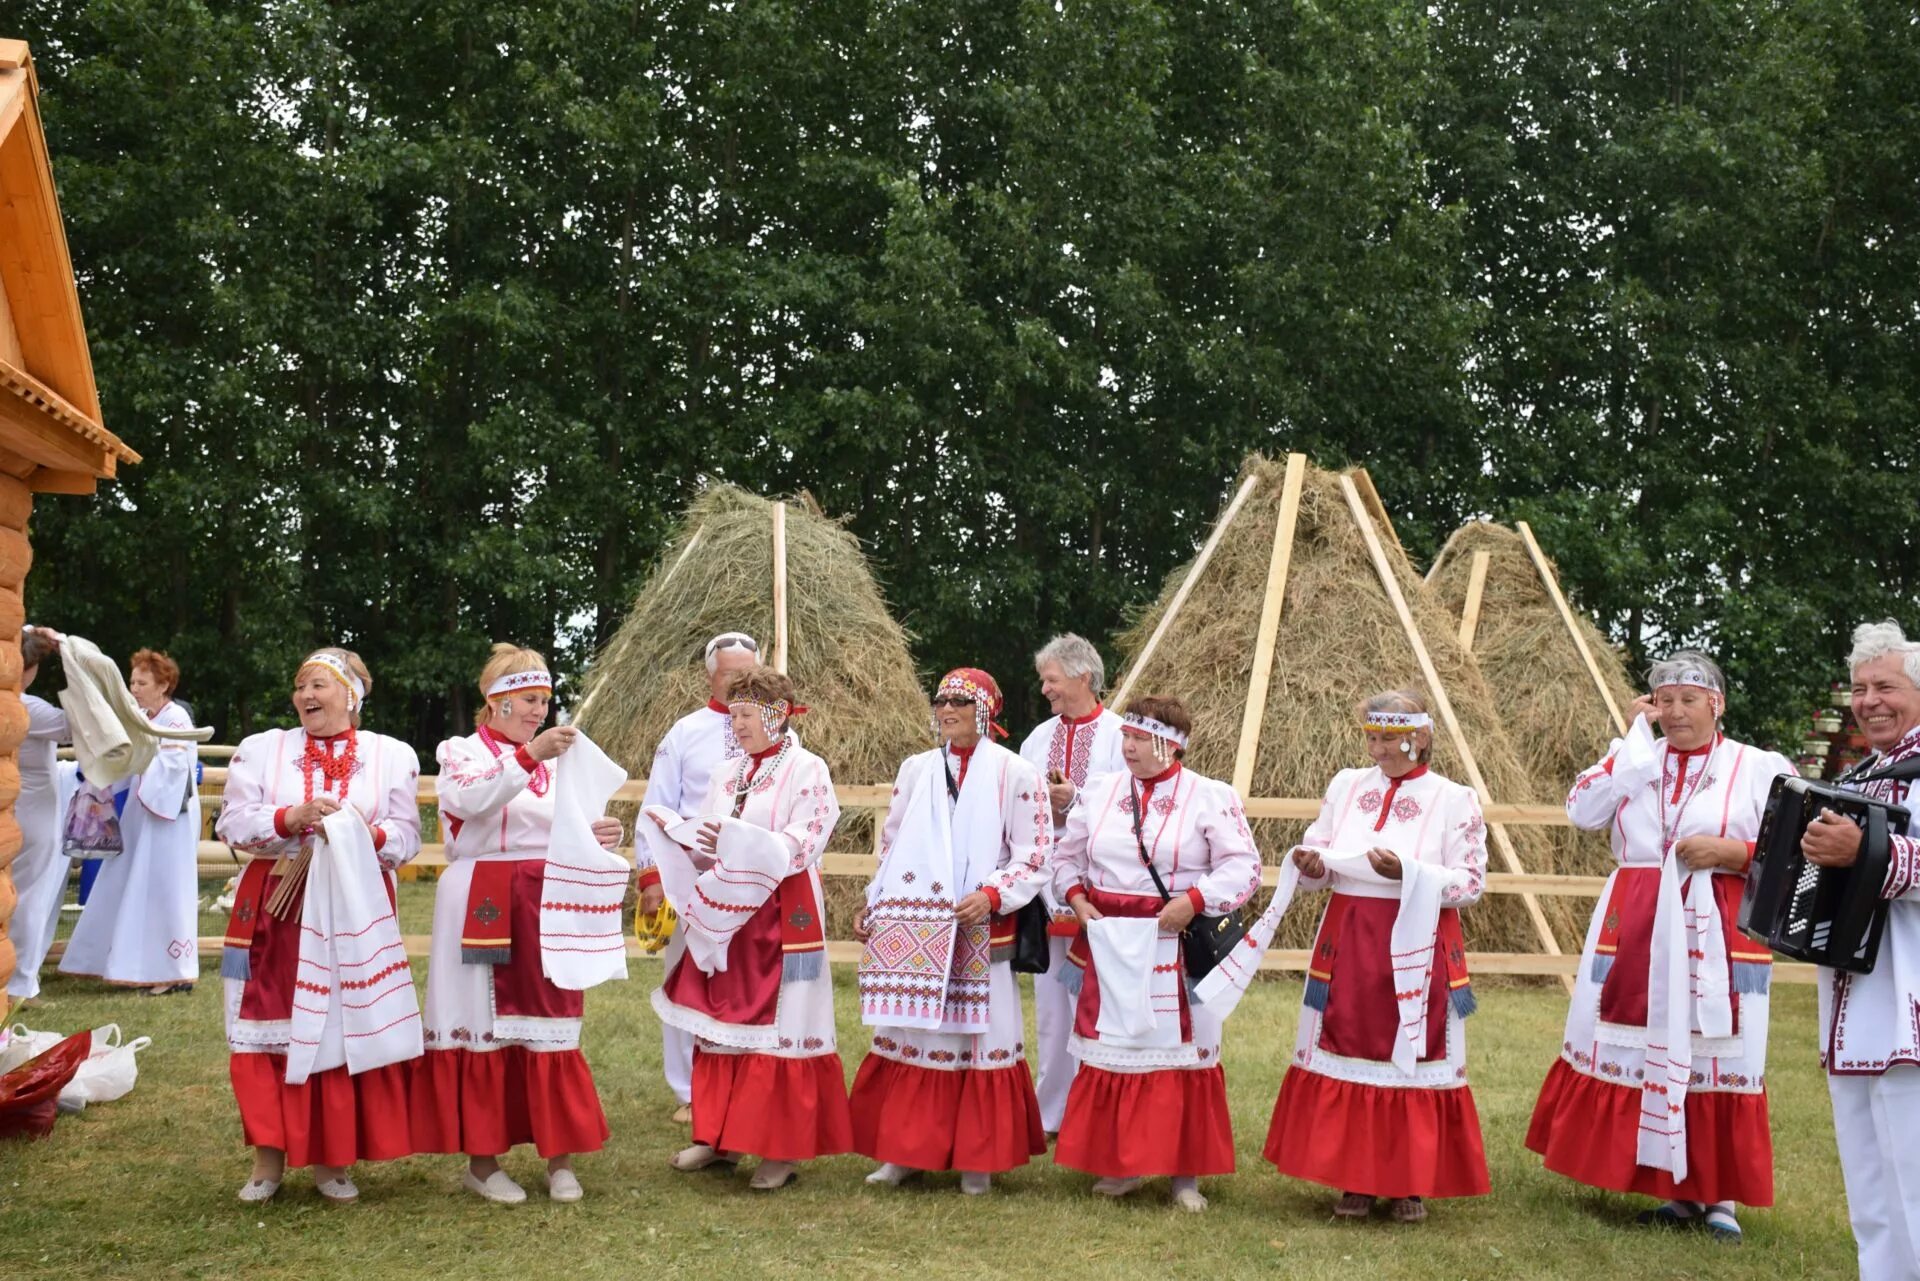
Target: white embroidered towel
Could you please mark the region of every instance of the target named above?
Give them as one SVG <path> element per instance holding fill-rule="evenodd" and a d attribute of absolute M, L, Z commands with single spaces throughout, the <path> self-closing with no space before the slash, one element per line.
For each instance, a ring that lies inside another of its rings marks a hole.
<path fill-rule="evenodd" d="M 778 834 L 733 818 L 708 817 L 687 822 L 672 834 L 692 841 L 702 827 L 718 825 L 715 859 L 696 879 L 692 896 L 681 909 L 681 922 L 686 934 L 687 958 L 710 976 L 728 969 L 728 951 L 733 938 L 778 890 L 792 863 L 792 849 Z"/>
<path fill-rule="evenodd" d="M 1222 1020 L 1231 1014 L 1257 974 L 1263 957 L 1298 889 L 1300 871 L 1289 852 L 1282 865 L 1277 886 L 1268 907 L 1242 939 L 1193 990 L 1193 999 Z"/>
<path fill-rule="evenodd" d="M 419 1057 L 424 1049 L 419 1007 L 403 942 L 367 825 L 358 813 L 348 807 L 325 817 L 315 840 L 302 910 L 297 978 L 293 1001 L 285 1082 L 301 1085 L 312 1074 L 345 1065 L 352 1075 Z"/>
<path fill-rule="evenodd" d="M 621 911 L 632 867 L 623 856 L 602 847 L 592 831 L 592 822 L 605 814 L 607 803 L 628 776 L 585 734 L 580 734 L 565 755 L 554 761 L 554 815 L 543 879 L 539 921 L 541 966 L 547 979 L 564 990 L 584 990 L 604 982 L 628 977 Z"/>
<path fill-rule="evenodd" d="M 1729 962 L 1723 921 L 1713 887 L 1714 874 L 1709 868 L 1686 873 L 1682 887 L 1688 938 L 1688 951 L 1693 977 L 1694 1017 L 1700 1032 L 1707 1037 L 1731 1037 L 1733 1028 Z"/>
<path fill-rule="evenodd" d="M 1096 1027 L 1101 1037 L 1138 1038 L 1155 1028 L 1152 982 L 1160 935 L 1156 917 L 1104 917 L 1087 923 L 1086 933 L 1099 985 L 1100 1006 Z"/>
<path fill-rule="evenodd" d="M 1681 899 L 1677 860 L 1670 857 L 1662 865 L 1650 949 L 1645 1053 L 1636 1152 L 1637 1164 L 1668 1171 L 1676 1182 L 1685 1180 L 1688 1167 L 1684 1105 L 1691 1074 L 1691 1000 L 1685 907 Z"/>
<path fill-rule="evenodd" d="M 1393 1064 L 1411 1076 L 1427 1041 L 1429 1000 L 1433 978 L 1441 895 L 1446 881 L 1445 870 L 1403 857 L 1399 907 L 1389 937 L 1399 1029 L 1392 1054 Z"/>
<path fill-rule="evenodd" d="M 903 816 L 868 892 L 869 932 L 857 973 L 863 1022 L 870 1026 L 895 1026 L 928 1030 L 984 1032 L 988 1024 L 988 965 L 968 961 L 979 973 L 954 976 L 957 931 L 955 918 L 957 857 L 953 844 L 955 817 L 946 792 L 940 756 L 929 753 L 897 802 Z M 957 1003 L 962 1012 L 976 1012 L 974 1026 L 954 1026 L 948 1015 L 958 988 L 967 999 Z M 962 805 L 978 792 L 962 789 Z"/>

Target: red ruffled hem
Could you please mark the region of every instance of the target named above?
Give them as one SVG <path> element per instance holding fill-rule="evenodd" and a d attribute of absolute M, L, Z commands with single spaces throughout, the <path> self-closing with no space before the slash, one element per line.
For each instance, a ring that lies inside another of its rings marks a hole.
<path fill-rule="evenodd" d="M 851 1096 L 854 1150 L 870 1158 L 922 1170 L 956 1170 L 991 1173 L 1014 1169 L 1046 1151 L 1046 1142 L 1029 1068 L 1023 1060 L 1007 1068 L 939 1070 L 905 1064 L 878 1054 L 869 1054 L 858 1071 Z"/>
<path fill-rule="evenodd" d="M 837 1052 L 795 1059 L 760 1053 L 724 1054 L 695 1048 L 692 1071 L 692 1140 L 726 1152 L 750 1154 L 772 1160 L 799 1161 L 850 1152 L 853 1148 L 852 1124 L 842 1064 Z"/>
<path fill-rule="evenodd" d="M 1542 1156 L 1547 1169 L 1591 1186 L 1661 1198 L 1710 1202 L 1726 1200 L 1764 1209 L 1774 1202 L 1772 1149 L 1766 1095 L 1689 1091 L 1686 1096 L 1688 1178 L 1676 1184 L 1669 1172 L 1636 1164 L 1640 1101 L 1638 1086 L 1615 1084 L 1579 1072 L 1563 1059 L 1556 1059 L 1541 1089 L 1526 1137 L 1526 1147 Z"/>
<path fill-rule="evenodd" d="M 466 1049 L 428 1050 L 415 1066 L 411 1103 L 414 1138 L 417 1152 L 498 1156 L 519 1144 L 533 1144 L 541 1157 L 549 1158 L 600 1150 L 610 1133 L 588 1064 L 579 1049 L 539 1052 L 517 1044 L 486 1052 Z"/>
<path fill-rule="evenodd" d="M 1140 1073 L 1121 1073 L 1082 1064 L 1074 1077 L 1055 1150 L 1054 1163 L 1103 1177 L 1198 1176 L 1232 1173 L 1235 1167 L 1231 1120 L 1222 1067 L 1162 1070 Z"/>
<path fill-rule="evenodd" d="M 391 1160 L 415 1154 L 408 1107 L 412 1062 L 397 1063 L 352 1076 L 344 1066 L 311 1075 L 307 1081 L 294 1087 L 285 1083 L 286 1057 L 280 1054 L 244 1053 L 230 1055 L 230 1076 L 241 1118 L 246 1144 L 283 1150 L 289 1169 L 313 1165 L 342 1168 L 363 1161 Z"/>
<path fill-rule="evenodd" d="M 1340 1080 L 1295 1066 L 1283 1078 L 1263 1154 L 1282 1173 L 1344 1191 L 1387 1197 L 1453 1197 L 1487 1195 L 1490 1182 L 1477 1110 L 1469 1087 L 1438 1089 L 1372 1086 Z"/>

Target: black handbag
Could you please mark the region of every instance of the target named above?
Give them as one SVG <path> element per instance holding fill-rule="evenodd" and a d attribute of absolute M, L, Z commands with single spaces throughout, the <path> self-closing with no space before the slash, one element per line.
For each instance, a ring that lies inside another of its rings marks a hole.
<path fill-rule="evenodd" d="M 1044 974 L 1050 969 L 1051 959 L 1047 930 L 1051 916 L 1037 893 L 1035 897 L 1015 912 L 1015 934 L 1012 954 L 1008 961 L 1015 973 Z M 946 764 L 943 753 L 943 769 L 950 800 L 958 800 L 958 785 Z"/>
<path fill-rule="evenodd" d="M 1236 911 L 1217 915 L 1197 913 L 1182 933 L 1184 966 L 1190 983 L 1199 983 L 1241 942 L 1248 928 L 1243 915 Z M 1136 789 L 1132 791 L 1133 830 L 1139 855 L 1164 903 L 1171 901 L 1171 896 L 1144 844 L 1142 806 Z"/>

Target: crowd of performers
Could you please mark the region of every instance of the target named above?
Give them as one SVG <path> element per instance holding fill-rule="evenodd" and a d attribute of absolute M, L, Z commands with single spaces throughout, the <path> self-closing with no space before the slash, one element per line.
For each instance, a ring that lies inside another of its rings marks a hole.
<path fill-rule="evenodd" d="M 1419 695 L 1386 690 L 1360 702 L 1353 734 L 1372 764 L 1336 773 L 1261 918 L 1204 968 L 1194 932 L 1232 919 L 1260 888 L 1262 865 L 1239 795 L 1183 763 L 1193 722 L 1179 698 L 1155 694 L 1105 708 L 1101 657 L 1078 636 L 1055 637 L 1035 658 L 1052 715 L 1015 752 L 1002 745 L 1000 685 L 978 668 L 950 671 L 931 693 L 934 746 L 901 764 L 881 833 L 879 861 L 855 920 L 860 1014 L 870 1039 L 849 1090 L 836 1036 L 820 862 L 840 814 L 827 763 L 801 745 L 799 693 L 743 633 L 722 633 L 705 648 L 711 700 L 673 725 L 655 756 L 633 842 L 642 917 L 671 901 L 679 915 L 652 1004 L 664 1028 L 664 1071 L 692 1140 L 671 1162 L 686 1173 L 753 1159 L 752 1187 L 782 1188 L 808 1160 L 854 1151 L 872 1160 L 878 1186 L 951 1170 L 967 1195 L 1046 1152 L 1114 1199 L 1164 1177 L 1177 1207 L 1204 1210 L 1199 1180 L 1235 1169 L 1222 1051 L 1224 1027 L 1299 889 L 1330 889 L 1314 936 L 1295 1042 L 1262 1148 L 1278 1171 L 1335 1190 L 1334 1215 L 1422 1221 L 1429 1199 L 1485 1195 L 1490 1183 L 1463 1032 L 1476 1006 L 1459 919 L 1485 888 L 1487 829 L 1475 791 L 1432 771 L 1433 723 Z M 250 736 L 233 755 L 218 834 L 253 857 L 239 883 L 222 962 L 233 1088 L 255 1163 L 241 1199 L 273 1197 L 289 1167 L 311 1166 L 323 1197 L 352 1201 L 356 1163 L 431 1152 L 466 1156 L 465 1186 L 492 1202 L 525 1200 L 499 1157 L 532 1143 L 555 1201 L 582 1197 L 571 1158 L 603 1146 L 609 1130 L 581 1044 L 585 974 L 619 944 L 617 902 L 630 874 L 589 857 L 618 847 L 623 829 L 603 809 L 621 774 L 574 727 L 548 725 L 553 685 L 539 653 L 501 644 L 478 677 L 484 703 L 475 732 L 439 746 L 438 802 L 449 867 L 438 882 L 424 1007 L 396 923 L 392 872 L 419 852 L 418 759 L 410 745 L 358 728 L 373 677 L 350 651 L 316 650 L 294 674 L 296 728 Z M 1607 831 L 1616 864 L 1590 920 L 1559 1056 L 1548 1068 L 1525 1139 L 1550 1170 L 1583 1184 L 1657 1199 L 1639 1220 L 1739 1240 L 1738 1208 L 1773 1204 L 1765 1076 L 1771 955 L 1735 927 L 1770 784 L 1792 764 L 1722 733 L 1728 683 L 1708 656 L 1683 651 L 1654 666 L 1626 733 L 1572 783 L 1566 810 L 1576 827 Z M 1920 1276 L 1920 1089 L 1920 833 L 1894 835 L 1884 950 L 1870 974 L 1820 973 L 1820 1044 L 1863 1276 Z M 1850 658 L 1856 721 L 1883 761 L 1920 755 L 1920 644 L 1882 622 L 1857 628 Z M 143 959 L 75 944 L 94 972 L 165 986 L 181 976 L 145 965 L 149 928 L 133 931 Z M 1859 828 L 1823 820 L 1803 838 L 1809 861 L 1840 868 L 1858 857 Z M 136 790 L 155 820 L 184 822 L 165 755 Z M 22 772 L 48 773 L 58 728 L 34 707 Z M 177 673 L 148 659 L 145 704 L 160 718 Z M 1036 1045 L 1027 1046 L 1016 955 L 1034 975 Z M 1906 783 L 1869 783 L 1881 800 L 1904 801 Z"/>

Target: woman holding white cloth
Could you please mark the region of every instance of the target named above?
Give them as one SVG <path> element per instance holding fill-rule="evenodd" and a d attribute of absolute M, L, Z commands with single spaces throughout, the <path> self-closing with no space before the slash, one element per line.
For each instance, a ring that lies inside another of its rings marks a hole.
<path fill-rule="evenodd" d="M 412 1122 L 418 1151 L 468 1154 L 465 1188 L 488 1201 L 522 1203 L 527 1193 L 501 1167 L 499 1159 L 511 1146 L 530 1142 L 547 1162 L 548 1195 L 556 1202 L 576 1202 L 584 1195 L 572 1165 L 573 1154 L 598 1150 L 610 1134 L 593 1078 L 580 1046 L 583 995 L 558 986 L 546 971 L 542 918 L 556 823 L 555 764 L 577 746 L 580 733 L 569 725 L 542 729 L 551 707 L 553 684 L 542 655 L 529 649 L 499 643 L 479 677 L 485 701 L 476 733 L 440 744 L 438 799 L 447 840 L 448 868 L 437 884 L 425 1014 L 425 1053 L 413 1081 Z M 622 832 L 619 820 L 597 815 L 591 833 L 605 850 L 617 847 Z M 581 870 L 561 879 L 569 902 L 580 897 L 575 881 L 602 878 L 596 870 Z M 611 928 L 618 942 L 617 898 L 612 898 Z M 657 882 L 658 873 L 643 867 L 642 884 Z M 604 879 L 625 887 L 624 869 Z"/>
<path fill-rule="evenodd" d="M 1070 904 L 1086 928 L 1069 952 L 1070 972 L 1081 977 L 1069 1044 L 1080 1065 L 1069 1092 L 1055 1155 L 1056 1163 L 1097 1175 L 1094 1192 L 1116 1198 L 1134 1192 L 1149 1176 L 1171 1176 L 1173 1204 L 1193 1213 L 1207 1208 L 1197 1178 L 1234 1171 L 1234 1147 L 1221 1055 L 1222 1019 L 1188 1000 L 1181 932 L 1201 913 L 1218 915 L 1237 910 L 1260 886 L 1260 859 L 1238 797 L 1228 785 L 1185 770 L 1182 761 L 1192 722 L 1183 703 L 1172 697 L 1135 698 L 1122 715 L 1121 748 L 1126 770 L 1090 778 L 1070 811 L 1052 867 L 1055 897 Z"/>
<path fill-rule="evenodd" d="M 1320 812 L 1292 856 L 1302 888 L 1333 887 L 1313 948 L 1293 1058 L 1276 1102 L 1264 1153 L 1282 1173 L 1342 1189 L 1334 1214 L 1364 1219 L 1379 1196 L 1391 1199 L 1394 1219 L 1411 1224 L 1426 1217 L 1424 1198 L 1484 1195 L 1490 1186 L 1477 1112 L 1466 1078 L 1463 1019 L 1474 1010 L 1457 910 L 1478 901 L 1485 881 L 1485 825 L 1475 792 L 1429 771 L 1432 720 L 1418 694 L 1395 690 L 1368 698 L 1360 710 L 1371 768 L 1342 770 L 1330 784 Z"/>
<path fill-rule="evenodd" d="M 726 692 L 734 732 L 745 754 L 715 772 L 693 838 L 692 859 L 702 871 L 682 915 L 687 945 L 651 1000 L 663 1023 L 696 1037 L 692 1069 L 692 1144 L 672 1158 L 673 1167 L 686 1172 L 735 1162 L 742 1153 L 761 1157 L 750 1186 L 766 1192 L 790 1184 L 801 1161 L 850 1151 L 852 1135 L 844 1072 L 837 1050 L 830 968 L 825 964 L 824 903 L 819 864 L 840 812 L 826 762 L 800 746 L 788 723 L 800 712 L 791 679 L 769 667 L 757 665 L 733 673 Z M 646 814 L 666 830 L 666 813 L 650 808 Z"/>
<path fill-rule="evenodd" d="M 1526 1140 L 1549 1169 L 1592 1186 L 1665 1198 L 1667 1203 L 1641 1214 L 1641 1222 L 1657 1226 L 1701 1226 L 1721 1240 L 1739 1240 L 1736 1204 L 1771 1206 L 1773 1185 L 1765 1074 L 1772 955 L 1737 929 L 1738 908 L 1772 780 L 1793 768 L 1784 757 L 1730 740 L 1718 730 L 1726 691 L 1720 669 L 1703 654 L 1683 650 L 1654 666 L 1627 735 L 1575 781 L 1566 805 L 1575 827 L 1606 828 L 1618 863 L 1593 914 L 1559 1055 L 1542 1087 Z"/>

